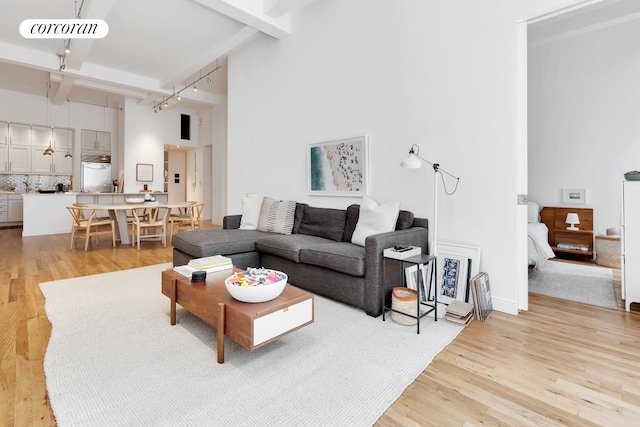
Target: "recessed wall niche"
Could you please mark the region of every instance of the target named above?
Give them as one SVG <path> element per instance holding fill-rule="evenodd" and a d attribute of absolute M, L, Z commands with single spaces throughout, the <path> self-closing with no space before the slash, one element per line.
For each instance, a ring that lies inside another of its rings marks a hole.
<path fill-rule="evenodd" d="M 190 140 L 190 115 L 181 114 L 181 139 L 184 140 Z"/>

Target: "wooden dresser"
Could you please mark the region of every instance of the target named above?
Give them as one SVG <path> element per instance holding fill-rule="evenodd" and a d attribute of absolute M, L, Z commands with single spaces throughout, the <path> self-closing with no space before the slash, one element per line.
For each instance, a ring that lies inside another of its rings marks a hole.
<path fill-rule="evenodd" d="M 548 241 L 557 257 L 562 258 L 576 258 L 593 260 L 594 251 L 593 214 L 593 208 L 553 207 L 544 207 L 540 213 L 542 222 L 548 227 L 549 231 Z M 568 213 L 577 213 L 579 217 L 580 223 L 578 226 L 579 230 L 567 230 L 568 225 L 565 221 Z"/>

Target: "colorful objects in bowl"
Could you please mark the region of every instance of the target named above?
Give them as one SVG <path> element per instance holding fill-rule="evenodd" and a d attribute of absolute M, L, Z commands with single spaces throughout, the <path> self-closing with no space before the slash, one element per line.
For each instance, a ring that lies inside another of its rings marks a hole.
<path fill-rule="evenodd" d="M 284 289 L 289 277 L 284 273 L 279 271 L 261 268 L 250 268 L 242 272 L 238 272 L 225 279 L 225 285 L 228 291 L 233 298 L 239 301 L 251 303 L 258 303 L 272 300 L 278 297 Z"/>

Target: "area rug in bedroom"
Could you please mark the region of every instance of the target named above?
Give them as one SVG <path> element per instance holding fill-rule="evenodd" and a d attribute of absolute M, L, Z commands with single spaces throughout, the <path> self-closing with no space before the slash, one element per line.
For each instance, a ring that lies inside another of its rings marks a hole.
<path fill-rule="evenodd" d="M 609 268 L 554 261 L 547 261 L 541 270 L 535 269 L 529 273 L 529 292 L 612 309 L 617 309 L 617 303 L 613 286 L 613 279 L 612 270 Z"/>
<path fill-rule="evenodd" d="M 166 264 L 119 272 L 41 283 L 47 315 L 53 326 L 44 362 L 49 399 L 59 426 L 147 425 L 152 426 L 371 426 L 443 348 L 455 338 L 462 328 L 450 322 L 423 319 L 419 336 L 413 326 L 405 326 L 368 316 L 364 312 L 321 297 L 315 297 L 315 322 L 251 353 L 226 339 L 225 364 L 216 363 L 215 330 L 182 309 L 178 309 L 178 325 L 169 325 L 169 299 L 161 294 L 161 271 L 171 266 Z"/>

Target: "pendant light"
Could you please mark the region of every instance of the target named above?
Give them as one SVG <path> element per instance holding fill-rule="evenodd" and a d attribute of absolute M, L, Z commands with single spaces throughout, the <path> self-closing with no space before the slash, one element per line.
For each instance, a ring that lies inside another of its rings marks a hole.
<path fill-rule="evenodd" d="M 51 156 L 54 152 L 53 147 L 52 149 L 53 135 L 53 126 L 51 126 L 51 135 L 48 148 L 44 150 L 43 155 L 47 155 Z M 49 96 L 50 82 L 48 82 L 47 85 L 46 101 L 47 103 L 47 123 L 49 126 L 50 122 L 50 109 Z"/>
<path fill-rule="evenodd" d="M 67 97 L 68 111 L 68 128 L 70 131 L 70 102 L 68 98 Z M 67 152 L 64 157 L 67 158 L 71 158 L 73 157 L 69 150 Z"/>

